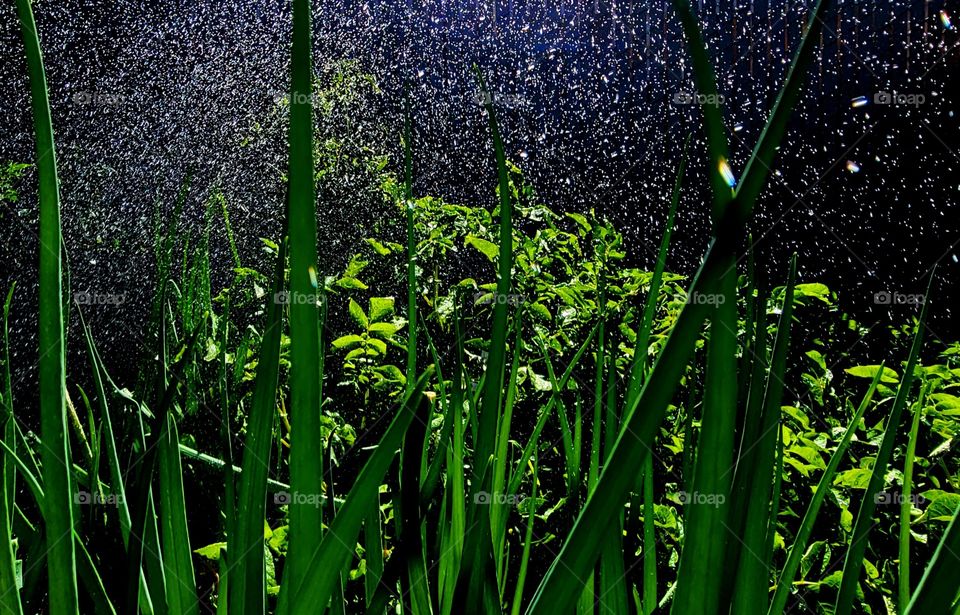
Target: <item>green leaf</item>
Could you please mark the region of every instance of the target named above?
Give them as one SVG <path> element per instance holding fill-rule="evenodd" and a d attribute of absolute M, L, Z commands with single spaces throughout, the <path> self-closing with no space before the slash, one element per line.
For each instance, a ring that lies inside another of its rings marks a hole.
<path fill-rule="evenodd" d="M 492 262 L 494 261 L 498 254 L 498 246 L 494 243 L 477 237 L 473 235 L 467 235 L 465 239 L 465 245 L 471 245 L 482 253 Z"/>
<path fill-rule="evenodd" d="M 354 334 L 351 334 L 342 336 L 331 342 L 332 346 L 337 349 L 353 348 L 354 347 L 364 343 L 365 341 L 364 337 Z"/>
<path fill-rule="evenodd" d="M 845 372 L 853 376 L 864 378 L 873 379 L 877 372 L 882 369 L 883 374 L 881 378 L 881 382 L 893 384 L 899 382 L 899 376 L 896 371 L 890 368 L 877 365 L 864 365 L 860 366 L 856 366 L 846 369 Z"/>
<path fill-rule="evenodd" d="M 369 321 L 376 323 L 393 314 L 396 300 L 392 297 L 374 297 L 369 300 Z"/>
<path fill-rule="evenodd" d="M 349 314 L 356 324 L 365 330 L 369 327 L 369 322 L 367 317 L 360 305 L 352 298 L 349 301 Z"/>

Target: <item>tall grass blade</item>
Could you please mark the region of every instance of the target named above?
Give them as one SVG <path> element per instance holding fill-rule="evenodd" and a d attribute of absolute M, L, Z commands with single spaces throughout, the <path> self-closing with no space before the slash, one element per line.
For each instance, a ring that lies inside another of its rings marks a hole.
<path fill-rule="evenodd" d="M 74 543 L 72 539 L 73 524 L 69 445 L 66 428 L 65 381 L 65 354 L 61 252 L 60 201 L 55 145 L 42 51 L 30 0 L 17 0 L 16 5 L 23 37 L 28 68 L 34 121 L 39 187 L 39 386 L 41 431 L 44 444 L 42 452 L 44 484 L 50 494 L 45 517 L 50 614 L 76 613 L 78 606 L 77 582 Z"/>
<path fill-rule="evenodd" d="M 408 319 L 407 359 L 406 368 L 406 383 L 408 392 L 412 387 L 416 377 L 416 353 L 418 320 L 417 315 L 417 294 L 416 257 L 417 244 L 415 233 L 412 191 L 412 123 L 409 88 L 405 84 L 404 99 L 404 135 L 403 139 L 404 157 L 404 182 L 403 186 L 404 202 L 407 230 L 407 265 Z"/>
<path fill-rule="evenodd" d="M 960 544 L 960 524 L 957 519 L 960 515 L 960 506 L 953 516 L 906 610 L 906 615 L 929 615 L 935 613 L 956 613 L 957 597 L 960 592 Z"/>
<path fill-rule="evenodd" d="M 187 523 L 187 516 L 182 477 L 182 470 L 178 445 L 179 439 L 175 420 L 172 414 L 167 414 L 165 423 L 158 446 L 160 520 L 162 524 L 161 534 L 164 566 L 167 573 L 167 606 L 172 613 L 191 615 L 199 614 L 199 607 Z"/>
<path fill-rule="evenodd" d="M 284 286 L 287 241 L 283 239 L 279 245 L 273 283 L 268 300 L 266 325 L 262 336 L 253 393 L 244 446 L 237 512 L 236 534 L 231 541 L 231 555 L 234 565 L 231 575 L 235 581 L 231 586 L 230 609 L 236 615 L 247 613 L 263 614 L 266 607 L 266 598 L 263 524 L 265 519 L 267 487 L 273 440 L 273 427 L 276 416 L 277 388 L 279 375 L 281 335 L 283 327 L 283 306 L 277 299 Z"/>
<path fill-rule="evenodd" d="M 762 413 L 759 419 L 760 433 L 750 445 L 755 451 L 746 467 L 742 468 L 750 477 L 746 493 L 746 505 L 744 521 L 736 537 L 739 553 L 733 598 L 733 611 L 745 613 L 762 613 L 768 598 L 769 569 L 766 559 L 766 542 L 771 516 L 777 513 L 771 509 L 772 489 L 775 479 L 778 439 L 780 431 L 781 406 L 794 304 L 797 259 L 795 253 L 791 260 L 788 278 L 784 291 L 783 305 L 778 325 L 770 368 L 766 380 Z"/>
<path fill-rule="evenodd" d="M 403 405 L 361 471 L 331 524 L 328 531 L 311 555 L 309 567 L 301 585 L 290 589 L 291 601 L 288 607 L 293 615 L 308 615 L 324 609 L 328 603 L 339 580 L 339 574 L 353 555 L 365 513 L 378 497 L 380 485 L 402 443 L 407 430 L 413 420 L 426 420 L 428 407 L 423 392 L 432 370 L 428 369 L 418 380 L 415 387 L 405 398 Z"/>
<path fill-rule="evenodd" d="M 3 454 L 0 458 L 0 541 L 4 541 L 0 546 L 0 612 L 15 615 L 23 613 L 17 585 L 16 562 L 12 539 L 12 517 L 14 513 L 16 487 L 15 482 L 16 465 L 14 461 Z M 0 423 L 3 427 L 2 438 L 5 448 L 15 453 L 16 449 L 16 421 L 13 411 L 12 390 L 8 330 L 9 314 L 15 285 L 11 285 L 6 297 L 3 308 L 1 360 L 2 358 L 2 409 L 0 407 Z"/>
<path fill-rule="evenodd" d="M 913 474 L 919 428 L 926 398 L 931 384 L 927 384 L 923 387 L 915 408 L 905 457 L 902 484 L 899 538 L 898 579 L 898 610 L 901 614 L 907 610 L 910 598 L 910 534 L 913 504 L 911 500 L 913 481 Z"/>
<path fill-rule="evenodd" d="M 474 439 L 473 478 L 470 491 L 475 497 L 482 492 L 489 492 L 492 478 L 489 471 L 489 462 L 494 454 L 502 400 L 508 329 L 508 302 L 497 300 L 493 310 L 492 333 L 484 374 L 485 381 L 477 418 L 477 428 Z M 468 573 L 458 581 L 457 600 L 462 608 L 470 607 L 488 613 L 500 613 L 500 595 L 492 595 L 488 588 L 497 586 L 490 524 L 489 507 L 475 502 L 469 510 L 470 514 L 463 555 L 472 562 L 467 568 Z M 475 66 L 475 72 L 484 97 L 489 129 L 493 143 L 498 180 L 499 206 L 499 242 L 498 275 L 495 298 L 510 296 L 513 260 L 512 221 L 513 206 L 504 148 L 486 81 L 479 68 Z"/>
<path fill-rule="evenodd" d="M 720 279 L 719 292 L 714 295 L 718 304 L 711 320 L 702 424 L 691 494 L 684 514 L 686 531 L 677 579 L 677 592 L 671 607 L 674 613 L 711 613 L 718 611 L 722 576 L 716 572 L 723 569 L 728 530 L 727 519 L 732 478 L 730 474 L 733 458 L 733 440 L 736 417 L 737 385 L 736 331 L 738 326 L 735 298 L 735 269 L 733 255 L 729 254 L 722 260 L 726 266 Z"/>
<path fill-rule="evenodd" d="M 876 496 L 883 487 L 887 470 L 893 451 L 901 417 L 914 381 L 915 371 L 923 341 L 931 289 L 935 273 L 935 269 L 931 274 L 916 327 L 910 352 L 877 456 L 875 460 L 869 484 L 863 495 L 846 556 L 840 588 L 838 592 L 834 615 L 849 615 L 852 610 L 870 531 L 874 525 L 873 518 L 876 507 Z"/>
<path fill-rule="evenodd" d="M 289 138 L 289 205 L 288 232 L 290 256 L 290 294 L 297 297 L 315 296 L 319 291 L 317 264 L 317 230 L 314 175 L 311 0 L 293 0 L 293 43 L 291 65 L 291 92 Z M 315 448 L 321 441 L 320 414 L 320 346 L 317 302 L 298 300 L 290 304 L 291 367 L 290 375 L 291 407 L 290 477 L 291 493 L 319 497 L 323 491 L 323 463 Z M 310 503 L 311 497 L 297 497 L 289 506 L 290 545 L 286 561 L 280 599 L 281 613 L 294 606 L 290 591 L 304 584 L 313 551 L 323 536 L 321 509 Z"/>

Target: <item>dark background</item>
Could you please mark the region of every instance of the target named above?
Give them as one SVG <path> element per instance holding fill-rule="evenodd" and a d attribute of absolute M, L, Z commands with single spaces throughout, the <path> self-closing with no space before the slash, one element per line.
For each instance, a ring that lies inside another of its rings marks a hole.
<path fill-rule="evenodd" d="M 316 62 L 351 56 L 376 75 L 384 92 L 370 115 L 400 130 L 403 80 L 410 80 L 414 103 L 416 193 L 493 206 L 495 179 L 489 140 L 470 65 L 479 64 L 494 91 L 509 156 L 523 167 L 545 203 L 559 210 L 594 210 L 614 221 L 627 235 L 630 264 L 651 265 L 684 137 L 693 132 L 692 156 L 668 267 L 692 273 L 709 237 L 709 216 L 699 109 L 675 102 L 678 93 L 693 93 L 689 62 L 671 3 L 541 2 L 315 2 Z M 70 257 L 73 289 L 124 295 L 124 302 L 88 314 L 107 362 L 121 382 L 137 358 L 153 285 L 153 212 L 168 216 L 188 168 L 196 174 L 184 226 L 200 225 L 205 197 L 217 185 L 226 193 L 242 254 L 249 259 L 259 254 L 259 237 L 278 237 L 285 156 L 282 137 L 243 147 L 241 143 L 288 85 L 289 3 L 105 0 L 41 0 L 34 3 L 46 58 L 62 177 L 64 232 Z M 949 308 L 957 299 L 960 182 L 958 156 L 956 31 L 943 28 L 938 11 L 960 14 L 960 6 L 949 1 L 841 2 L 828 16 L 809 83 L 753 222 L 761 278 L 770 286 L 782 281 L 791 252 L 799 252 L 801 281 L 822 281 L 840 293 L 841 307 L 865 323 L 904 322 L 916 307 L 877 305 L 874 293 L 921 293 L 931 266 L 939 262 L 929 339 L 959 339 Z M 784 76 L 812 2 L 695 1 L 724 96 L 735 175 L 742 170 Z M 35 384 L 36 218 L 34 174 L 23 181 L 21 202 L 0 212 L 0 285 L 19 282 L 11 333 L 19 398 L 30 397 Z M 34 160 L 27 81 L 18 24 L 11 3 L 0 5 L 0 160 Z M 852 99 L 886 92 L 923 97 L 923 104 L 850 106 Z M 221 275 L 230 266 L 226 238 L 214 235 L 214 260 Z M 324 226 L 348 225 L 352 213 L 347 203 Z"/>

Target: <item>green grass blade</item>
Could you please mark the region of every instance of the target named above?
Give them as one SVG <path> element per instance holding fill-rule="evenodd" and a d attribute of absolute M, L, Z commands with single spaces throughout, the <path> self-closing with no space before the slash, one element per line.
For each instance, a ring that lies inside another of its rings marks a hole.
<path fill-rule="evenodd" d="M 409 90 L 405 84 L 404 99 L 404 136 L 403 140 L 404 158 L 404 209 L 406 217 L 407 231 L 407 266 L 408 322 L 407 357 L 406 370 L 406 384 L 408 392 L 412 387 L 416 379 L 417 309 L 417 297 L 418 291 L 416 271 L 416 257 L 417 243 L 415 234 L 414 215 L 414 205 L 412 195 L 412 122 Z"/>
<path fill-rule="evenodd" d="M 531 435 L 516 465 L 516 469 L 512 475 L 508 487 L 508 494 L 512 495 L 516 494 L 524 475 L 524 470 L 534 451 L 539 442 L 539 437 L 554 406 L 558 403 L 560 395 L 567 385 L 576 366 L 582 358 L 599 329 L 599 323 L 591 329 L 583 343 L 575 354 L 567 368 L 556 385 L 552 387 L 551 396 L 547 403 L 541 410 Z"/>
<path fill-rule="evenodd" d="M 23 612 L 16 577 L 16 561 L 12 540 L 12 522 L 14 513 L 16 488 L 15 477 L 17 471 L 15 462 L 4 454 L 0 458 L 0 541 L 5 541 L 0 547 L 0 612 L 19 615 Z M 3 426 L 3 441 L 5 448 L 15 454 L 17 430 L 13 408 L 8 329 L 9 316 L 15 285 L 11 285 L 6 297 L 3 308 L 1 360 L 2 358 L 2 408 L 0 408 L 0 422 Z"/>
<path fill-rule="evenodd" d="M 960 541 L 960 524 L 958 520 L 960 508 L 958 508 L 948 526 L 906 610 L 905 615 L 925 615 L 955 612 L 957 595 L 960 591 Z"/>
<path fill-rule="evenodd" d="M 430 417 L 429 404 L 426 404 L 428 410 L 411 423 L 404 436 L 400 457 L 400 481 L 398 495 L 395 499 L 395 513 L 397 521 L 397 547 L 393 556 L 403 563 L 404 571 L 401 575 L 401 586 L 403 590 L 404 603 L 409 605 L 411 615 L 431 615 L 432 608 L 423 540 L 423 524 L 420 507 L 420 479 L 424 444 Z"/>
<path fill-rule="evenodd" d="M 877 502 L 875 498 L 884 485 L 886 473 L 893 451 L 901 417 L 913 384 L 916 367 L 923 342 L 928 306 L 934 271 L 931 275 L 916 327 L 911 349 L 873 468 L 870 481 L 862 499 L 844 564 L 842 579 L 835 607 L 835 615 L 849 615 L 852 610 L 870 531 L 874 525 L 873 518 Z"/>
<path fill-rule="evenodd" d="M 713 219 L 718 225 L 734 193 L 722 170 L 727 163 L 729 154 L 722 104 L 701 104 L 704 121 L 710 162 L 709 169 L 709 176 L 714 198 Z M 718 91 L 714 71 L 696 19 L 687 0 L 673 0 L 673 4 L 681 23 L 687 43 L 687 48 L 691 56 L 695 85 L 699 94 L 708 100 L 722 101 Z"/>
<path fill-rule="evenodd" d="M 325 608 L 339 580 L 339 574 L 353 555 L 365 514 L 378 497 L 380 485 L 402 443 L 407 430 L 413 420 L 425 420 L 427 404 L 422 392 L 433 371 L 428 369 L 419 379 L 373 453 L 364 465 L 339 511 L 331 523 L 328 531 L 311 555 L 309 568 L 300 586 L 291 589 L 290 612 L 296 615 L 309 615 Z"/>
<path fill-rule="evenodd" d="M 496 301 L 493 311 L 491 340 L 484 372 L 484 386 L 477 414 L 477 429 L 474 435 L 473 479 L 470 493 L 474 496 L 491 489 L 492 476 L 489 471 L 489 463 L 495 452 L 498 425 L 501 411 L 508 330 L 508 301 Z M 488 588 L 497 585 L 488 505 L 477 503 L 475 498 L 469 509 L 469 521 L 463 553 L 471 562 L 465 569 L 469 572 L 458 581 L 457 600 L 461 609 L 470 607 L 489 613 L 500 613 L 500 597 L 492 595 Z M 510 296 L 513 259 L 512 211 L 513 206 L 504 148 L 488 88 L 480 70 L 475 66 L 475 72 L 482 92 L 486 93 L 485 106 L 494 150 L 498 181 L 499 205 L 499 252 L 496 297 Z"/>
<path fill-rule="evenodd" d="M 643 492 L 643 588 L 642 601 L 643 615 L 650 615 L 657 609 L 657 570 L 656 549 L 655 516 L 653 486 L 653 457 L 648 455 L 644 465 Z"/>
<path fill-rule="evenodd" d="M 527 610 L 529 614 L 551 614 L 565 610 L 576 600 L 597 559 L 603 537 L 618 515 L 636 481 L 635 475 L 625 469 L 639 467 L 649 453 L 658 428 L 692 353 L 700 332 L 700 327 L 708 315 L 709 305 L 691 302 L 683 307 L 663 349 L 637 399 L 624 415 L 624 425 L 593 492 L 580 513 L 560 552 L 550 567 Z M 715 244 L 711 244 L 704 263 L 691 284 L 691 290 L 704 292 L 704 288 L 712 290 L 712 282 L 722 270 L 718 261 L 713 255 Z M 641 405 L 644 412 L 636 412 Z"/>
<path fill-rule="evenodd" d="M 536 455 L 532 461 L 532 476 L 530 500 L 531 508 L 528 512 L 528 516 L 520 564 L 511 609 L 511 615 L 519 615 L 530 557 L 532 540 L 533 540 L 533 527 L 536 516 L 534 508 L 536 503 L 539 472 L 538 463 Z"/>
<path fill-rule="evenodd" d="M 796 254 L 791 260 L 780 320 L 778 324 L 771 363 L 766 382 L 762 413 L 759 418 L 760 432 L 750 446 L 756 451 L 745 469 L 751 476 L 750 483 L 746 493 L 747 499 L 746 514 L 736 542 L 740 548 L 733 594 L 733 611 L 740 613 L 762 613 L 768 598 L 769 571 L 765 555 L 767 534 L 771 516 L 772 487 L 775 477 L 778 438 L 780 430 L 781 406 L 794 304 L 794 291 L 796 280 Z"/>
<path fill-rule="evenodd" d="M 898 606 L 900 614 L 905 612 L 910 601 L 910 528 L 913 505 L 911 498 L 913 482 L 913 473 L 919 427 L 925 401 L 930 386 L 928 383 L 922 390 L 914 412 L 905 458 L 902 484 L 899 538 L 898 585 Z"/>
<path fill-rule="evenodd" d="M 77 578 L 74 543 L 71 539 L 73 524 L 69 445 L 66 426 L 65 383 L 65 354 L 61 252 L 60 201 L 56 154 L 42 51 L 30 0 L 17 0 L 16 4 L 23 37 L 29 74 L 36 146 L 39 187 L 39 362 L 41 431 L 44 444 L 42 452 L 44 485 L 50 494 L 45 515 L 50 614 L 76 613 L 78 608 Z"/>
<path fill-rule="evenodd" d="M 726 266 L 720 278 L 720 292 L 715 295 L 718 303 L 713 315 L 710 330 L 702 426 L 691 494 L 684 515 L 686 531 L 678 573 L 676 595 L 672 604 L 672 613 L 710 613 L 718 611 L 722 576 L 716 572 L 723 569 L 728 531 L 727 518 L 732 478 L 729 471 L 733 457 L 733 439 L 736 416 L 737 386 L 736 332 L 738 327 L 735 294 L 736 272 L 732 252 L 722 259 Z"/>
<path fill-rule="evenodd" d="M 279 246 L 273 284 L 268 300 L 266 326 L 262 335 L 253 395 L 243 451 L 242 469 L 240 478 L 236 536 L 231 541 L 231 551 L 234 555 L 231 575 L 237 582 L 233 583 L 230 608 L 234 615 L 249 613 L 262 614 L 266 607 L 266 598 L 263 525 L 266 512 L 267 485 L 273 440 L 273 429 L 276 416 L 277 392 L 280 364 L 281 335 L 283 327 L 283 306 L 277 299 L 283 289 L 286 260 L 286 241 L 282 240 Z"/>
<path fill-rule="evenodd" d="M 199 614 L 199 606 L 187 525 L 187 516 L 182 477 L 182 470 L 178 445 L 179 439 L 175 420 L 172 414 L 167 414 L 165 427 L 162 432 L 158 446 L 160 520 L 162 524 L 161 534 L 164 565 L 167 575 L 167 605 L 171 612 L 186 615 Z"/>
<path fill-rule="evenodd" d="M 297 300 L 290 304 L 291 368 L 290 372 L 291 412 L 290 472 L 291 492 L 300 495 L 288 508 L 290 541 L 281 589 L 281 613 L 294 606 L 288 591 L 303 585 L 313 552 L 323 537 L 321 509 L 311 504 L 309 494 L 318 498 L 323 491 L 323 465 L 315 449 L 321 439 L 320 416 L 320 359 L 319 318 L 316 302 Z M 317 230 L 314 173 L 311 23 L 311 3 L 307 0 L 295 0 L 293 6 L 293 44 L 291 66 L 291 91 L 289 141 L 289 205 L 288 232 L 290 255 L 290 294 L 299 298 L 318 294 L 317 249 Z"/>

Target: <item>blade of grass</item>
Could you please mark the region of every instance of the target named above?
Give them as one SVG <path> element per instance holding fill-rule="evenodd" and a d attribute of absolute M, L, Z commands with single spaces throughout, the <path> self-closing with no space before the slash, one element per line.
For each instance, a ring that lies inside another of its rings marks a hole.
<path fill-rule="evenodd" d="M 749 474 L 749 485 L 746 490 L 747 503 L 742 527 L 736 541 L 739 545 L 739 558 L 733 593 L 733 611 L 746 614 L 763 612 L 768 596 L 769 569 L 765 560 L 767 531 L 770 524 L 772 487 L 775 476 L 777 451 L 776 447 L 780 429 L 781 406 L 794 305 L 797 260 L 795 253 L 791 260 L 780 319 L 778 324 L 770 368 L 767 374 L 762 413 L 759 418 L 760 432 L 750 445 L 755 451 L 745 469 Z"/>
<path fill-rule="evenodd" d="M 728 528 L 727 519 L 732 478 L 729 471 L 733 460 L 733 438 L 736 416 L 737 385 L 736 332 L 738 328 L 735 291 L 736 275 L 733 254 L 728 253 L 723 260 L 725 267 L 719 281 L 719 292 L 711 296 L 718 304 L 711 318 L 702 425 L 692 488 L 684 515 L 685 536 L 677 578 L 677 591 L 670 611 L 676 613 L 710 613 L 718 611 L 722 577 L 716 572 L 723 569 Z M 701 300 L 695 295 L 693 301 Z"/>
<path fill-rule="evenodd" d="M 929 614 L 955 612 L 957 595 L 960 590 L 960 530 L 958 519 L 960 515 L 960 506 L 953 516 L 906 610 L 906 615 L 925 615 Z"/>
<path fill-rule="evenodd" d="M 408 328 L 406 378 L 407 391 L 413 386 L 416 376 L 417 314 L 417 295 L 416 254 L 417 246 L 414 222 L 414 205 L 412 195 L 412 122 L 410 104 L 410 94 L 406 82 L 404 88 L 404 133 L 403 138 L 404 160 L 404 206 L 407 228 L 407 280 L 408 302 Z"/>
<path fill-rule="evenodd" d="M 863 495 L 844 563 L 843 574 L 835 608 L 835 615 L 849 615 L 852 610 L 870 531 L 874 525 L 873 518 L 877 502 L 875 498 L 883 486 L 899 428 L 900 420 L 913 384 L 915 371 L 923 341 L 929 299 L 935 271 L 931 274 L 914 335 L 912 346 L 874 465 L 869 484 Z"/>
<path fill-rule="evenodd" d="M 60 201 L 55 145 L 42 51 L 30 0 L 17 0 L 16 4 L 27 59 L 35 133 L 39 190 L 39 368 L 41 432 L 44 444 L 42 451 L 43 479 L 50 496 L 45 517 L 49 595 L 49 612 L 53 615 L 75 613 L 78 609 L 76 562 L 72 536 L 73 524 L 69 447 L 66 424 L 65 385 L 65 354 L 61 252 Z"/>
<path fill-rule="evenodd" d="M 643 580 L 642 611 L 643 615 L 650 615 L 657 609 L 657 571 L 656 550 L 655 515 L 653 492 L 653 458 L 649 454 L 644 462 L 643 497 Z"/>
<path fill-rule="evenodd" d="M 162 524 L 161 534 L 164 566 L 168 574 L 166 586 L 168 607 L 171 612 L 186 615 L 199 614 L 199 607 L 187 523 L 187 516 L 178 443 L 179 439 L 175 419 L 169 412 L 158 445 L 160 519 Z"/>
<path fill-rule="evenodd" d="M 277 300 L 283 288 L 286 263 L 286 240 L 281 240 L 278 251 L 273 283 L 268 300 L 266 326 L 262 336 L 250 412 L 243 451 L 242 469 L 240 477 L 236 535 L 231 546 L 234 564 L 231 574 L 238 582 L 233 583 L 230 608 L 235 615 L 248 613 L 263 614 L 266 608 L 266 577 L 263 545 L 264 539 L 263 524 L 266 514 L 266 499 L 274 424 L 276 416 L 277 388 L 279 376 L 281 337 L 283 326 L 283 305 Z"/>
<path fill-rule="evenodd" d="M 290 246 L 290 294 L 296 297 L 309 297 L 318 293 L 316 204 L 315 200 L 312 65 L 311 4 L 309 0 L 293 0 L 293 43 L 291 65 L 291 92 L 289 138 L 289 202 L 288 235 Z M 320 422 L 320 360 L 319 317 L 316 302 L 296 300 L 290 304 L 291 367 L 290 372 L 291 410 L 290 475 L 291 493 L 319 497 L 323 491 L 323 464 L 314 447 L 322 441 Z M 304 585 L 314 548 L 323 538 L 321 509 L 311 504 L 311 497 L 298 497 L 290 504 L 288 513 L 290 540 L 280 598 L 280 613 L 286 613 L 300 602 L 289 592 Z"/>
<path fill-rule="evenodd" d="M 116 496 L 121 535 L 125 549 L 129 550 L 131 519 L 123 478 L 124 474 L 121 468 L 104 383 L 104 370 L 95 347 L 91 330 L 83 318 L 82 310 L 77 309 L 83 330 L 94 383 L 97 396 L 100 419 L 106 445 L 107 463 L 110 476 L 112 493 Z M 152 600 L 145 576 L 141 570 L 139 603 L 141 611 L 148 614 L 153 612 Z"/>
<path fill-rule="evenodd" d="M 17 585 L 16 564 L 16 557 L 13 549 L 12 518 L 14 511 L 16 487 L 15 482 L 16 464 L 4 454 L 0 458 L 0 541 L 5 541 L 0 547 L 0 612 L 19 615 L 23 612 Z M 2 378 L 2 407 L 3 443 L 8 451 L 16 452 L 16 421 L 13 410 L 8 328 L 9 316 L 15 285 L 12 284 L 7 294 L 3 309 L 2 336 Z"/>
<path fill-rule="evenodd" d="M 400 456 L 400 480 L 398 495 L 395 499 L 395 513 L 397 521 L 397 547 L 394 555 L 403 563 L 404 571 L 401 575 L 401 587 L 403 591 L 404 603 L 413 615 L 431 615 L 432 608 L 422 533 L 423 524 L 420 507 L 420 479 L 424 441 L 427 435 L 430 413 L 429 404 L 425 404 L 427 410 L 411 422 L 404 436 Z"/>
<path fill-rule="evenodd" d="M 339 580 L 339 573 L 352 557 L 363 520 L 373 501 L 378 497 L 380 485 L 402 443 L 406 432 L 413 420 L 426 420 L 427 403 L 422 393 L 432 373 L 429 368 L 419 378 L 413 390 L 405 398 L 403 405 L 358 476 L 338 513 L 331 523 L 328 531 L 313 551 L 307 573 L 299 587 L 291 588 L 290 612 L 295 615 L 309 615 L 325 608 Z"/>
<path fill-rule="evenodd" d="M 530 500 L 530 507 L 528 511 L 528 517 L 519 569 L 511 609 L 511 615 L 519 615 L 530 557 L 533 534 L 533 527 L 536 514 L 537 491 L 539 472 L 537 455 L 532 459 L 532 476 Z"/>
<path fill-rule="evenodd" d="M 473 479 L 470 492 L 475 496 L 482 492 L 490 493 L 492 478 L 489 471 L 489 462 L 495 452 L 497 429 L 500 420 L 508 329 L 508 302 L 497 300 L 493 309 L 492 334 L 484 373 L 485 381 L 477 418 L 477 430 L 474 438 Z M 469 521 L 463 553 L 471 562 L 467 575 L 459 580 L 456 601 L 461 611 L 469 607 L 488 613 L 500 613 L 500 595 L 493 596 L 487 588 L 496 586 L 496 576 L 488 506 L 475 502 L 469 509 Z M 486 112 L 494 150 L 498 181 L 499 203 L 499 249 L 496 297 L 509 297 L 511 290 L 511 278 L 513 262 L 512 213 L 513 206 L 504 148 L 488 88 L 479 67 L 474 66 L 480 89 L 484 94 Z"/>
<path fill-rule="evenodd" d="M 913 504 L 911 500 L 914 464 L 919 427 L 925 401 L 930 385 L 926 384 L 922 389 L 914 412 L 905 459 L 902 483 L 899 537 L 898 586 L 898 608 L 900 613 L 905 612 L 909 604 L 910 596 L 910 527 L 912 515 Z"/>

